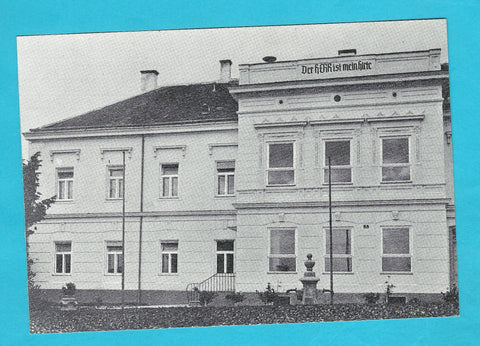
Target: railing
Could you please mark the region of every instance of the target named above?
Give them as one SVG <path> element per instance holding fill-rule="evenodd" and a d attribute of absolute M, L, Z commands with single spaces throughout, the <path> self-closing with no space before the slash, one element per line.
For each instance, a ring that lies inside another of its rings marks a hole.
<path fill-rule="evenodd" d="M 189 305 L 200 305 L 200 296 L 201 292 L 235 292 L 235 273 L 216 273 L 205 280 L 199 283 L 192 283 L 188 284 L 186 288 L 188 301 Z"/>

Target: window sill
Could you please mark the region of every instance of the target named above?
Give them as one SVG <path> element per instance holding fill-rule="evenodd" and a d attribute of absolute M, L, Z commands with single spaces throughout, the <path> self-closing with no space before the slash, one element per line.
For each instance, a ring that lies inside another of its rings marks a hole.
<path fill-rule="evenodd" d="M 380 275 L 413 275 L 413 272 L 380 272 Z"/>
<path fill-rule="evenodd" d="M 52 276 L 71 276 L 71 273 L 52 273 Z"/>
<path fill-rule="evenodd" d="M 59 199 L 55 200 L 55 203 L 72 203 L 75 201 L 72 199 Z"/>
<path fill-rule="evenodd" d="M 123 198 L 106 198 L 106 200 L 104 201 L 109 202 L 118 202 L 123 200 Z"/>
<path fill-rule="evenodd" d="M 334 270 L 333 274 L 336 275 L 353 275 L 356 273 L 352 272 L 335 272 Z M 330 272 L 322 272 L 322 275 L 330 275 Z"/>
<path fill-rule="evenodd" d="M 214 198 L 221 198 L 219 199 L 225 198 L 229 198 L 236 197 L 236 195 L 234 194 L 231 194 L 227 195 L 215 195 Z"/>
<path fill-rule="evenodd" d="M 104 276 L 113 277 L 121 277 L 122 275 L 122 273 L 105 273 Z"/>
<path fill-rule="evenodd" d="M 386 184 L 384 185 L 395 184 L 411 184 L 414 182 L 411 180 L 404 180 L 402 181 L 381 181 L 380 184 Z"/>
<path fill-rule="evenodd" d="M 159 200 L 178 200 L 181 199 L 177 196 L 172 197 L 164 196 L 166 197 L 161 196 L 163 197 L 159 197 Z"/>
<path fill-rule="evenodd" d="M 268 271 L 267 274 L 298 274 L 298 272 L 296 271 Z"/>
<path fill-rule="evenodd" d="M 178 277 L 179 275 L 179 273 L 159 273 L 158 276 L 173 277 Z"/>
<path fill-rule="evenodd" d="M 331 186 L 353 186 L 353 182 L 332 182 Z M 328 182 L 321 184 L 324 186 L 328 186 L 329 185 Z"/>
<path fill-rule="evenodd" d="M 296 184 L 267 184 L 266 187 L 269 188 L 292 188 L 296 187 Z"/>

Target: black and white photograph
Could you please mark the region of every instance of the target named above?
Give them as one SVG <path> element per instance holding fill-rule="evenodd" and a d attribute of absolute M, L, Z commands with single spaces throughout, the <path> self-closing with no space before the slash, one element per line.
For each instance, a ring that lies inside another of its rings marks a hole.
<path fill-rule="evenodd" d="M 31 334 L 119 330 L 440 317 L 460 315 L 457 264 L 447 29 L 447 19 L 427 19 L 347 23 L 17 36 L 17 43 L 25 212 L 25 232 L 30 325 Z"/>

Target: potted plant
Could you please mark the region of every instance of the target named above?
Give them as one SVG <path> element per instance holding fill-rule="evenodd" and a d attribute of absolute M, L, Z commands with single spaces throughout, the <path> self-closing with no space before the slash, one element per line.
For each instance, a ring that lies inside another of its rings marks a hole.
<path fill-rule="evenodd" d="M 71 282 L 66 284 L 66 285 L 62 287 L 63 295 L 62 299 L 60 301 L 60 306 L 61 310 L 77 310 L 78 303 L 76 298 L 75 297 L 76 287 L 74 283 Z"/>

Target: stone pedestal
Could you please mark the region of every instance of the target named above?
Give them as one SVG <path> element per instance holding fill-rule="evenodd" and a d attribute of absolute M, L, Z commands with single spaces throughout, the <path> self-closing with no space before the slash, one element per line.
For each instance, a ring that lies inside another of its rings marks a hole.
<path fill-rule="evenodd" d="M 304 273 L 304 277 L 300 279 L 303 285 L 303 291 L 302 304 L 306 305 L 311 304 L 318 304 L 317 293 L 317 284 L 319 280 L 316 276 L 315 272 L 313 272 L 313 268 L 315 264 L 315 261 L 312 261 L 312 254 L 308 254 L 307 259 L 304 263 L 307 269 L 308 270 Z"/>

